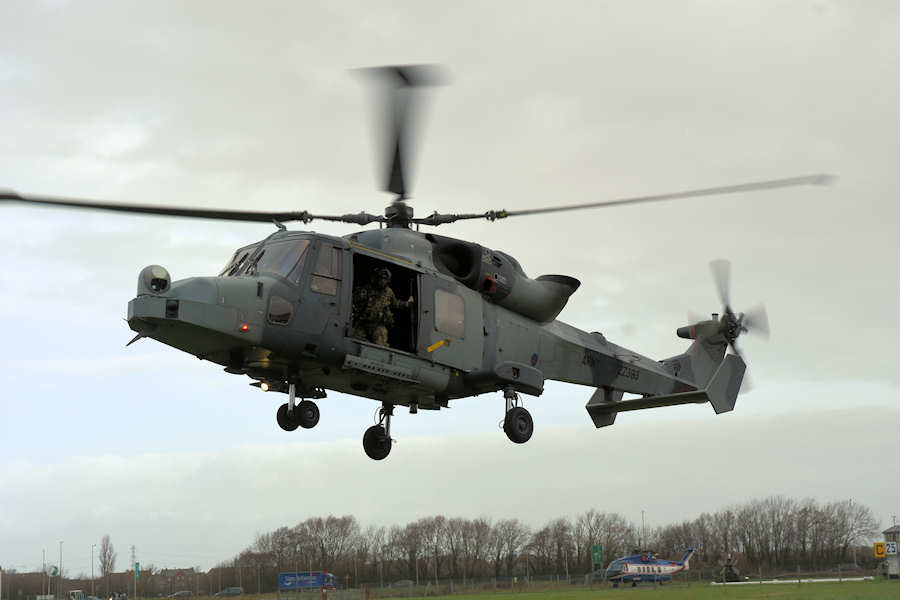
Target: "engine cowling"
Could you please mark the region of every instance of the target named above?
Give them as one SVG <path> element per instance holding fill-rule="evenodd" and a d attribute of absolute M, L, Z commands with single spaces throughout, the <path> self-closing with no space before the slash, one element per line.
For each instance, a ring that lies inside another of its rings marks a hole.
<path fill-rule="evenodd" d="M 432 243 L 434 264 L 441 271 L 452 276 L 466 286 L 481 293 L 485 297 L 498 305 L 540 322 L 551 321 L 562 311 L 571 295 L 579 288 L 580 282 L 575 278 L 563 275 L 543 275 L 535 279 L 529 278 L 516 259 L 504 253 L 470 242 L 430 234 L 425 237 Z"/>

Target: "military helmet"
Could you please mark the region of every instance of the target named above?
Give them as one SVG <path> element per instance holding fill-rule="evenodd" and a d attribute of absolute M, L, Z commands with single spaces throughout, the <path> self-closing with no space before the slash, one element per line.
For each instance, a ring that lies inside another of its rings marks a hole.
<path fill-rule="evenodd" d="M 376 273 L 377 279 L 386 279 L 390 281 L 392 276 L 390 270 L 386 268 L 381 268 Z"/>

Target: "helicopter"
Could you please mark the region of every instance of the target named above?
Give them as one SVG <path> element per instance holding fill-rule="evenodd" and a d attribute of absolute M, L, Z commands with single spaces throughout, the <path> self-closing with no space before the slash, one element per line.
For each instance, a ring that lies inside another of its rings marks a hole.
<path fill-rule="evenodd" d="M 682 557 L 678 561 L 661 559 L 651 552 L 635 552 L 630 555 L 616 559 L 606 569 L 606 579 L 612 583 L 613 587 L 619 587 L 620 583 L 630 583 L 635 588 L 640 581 L 647 581 L 660 584 L 671 581 L 672 574 L 689 570 L 689 561 L 694 552 L 692 547 L 687 547 Z"/>
<path fill-rule="evenodd" d="M 717 414 L 733 410 L 747 368 L 735 342 L 745 332 L 769 333 L 764 306 L 741 314 L 732 309 L 729 296 L 730 266 L 725 260 L 711 263 L 723 312 L 676 329 L 676 335 L 692 342 L 684 353 L 657 361 L 609 341 L 602 333 L 584 331 L 556 319 L 581 283 L 569 275 L 550 274 L 531 279 L 513 256 L 481 244 L 421 231 L 422 226 L 435 227 L 473 218 L 494 221 L 514 217 L 806 185 L 829 185 L 835 178 L 821 174 L 581 204 L 519 210 L 490 210 L 482 213 L 414 215 L 409 190 L 410 137 L 421 89 L 443 83 L 442 71 L 431 64 L 360 69 L 379 84 L 390 115 L 385 124 L 385 190 L 396 196 L 382 214 L 319 215 L 303 211 L 244 211 L 106 202 L 0 191 L 1 201 L 132 213 L 274 224 L 271 235 L 237 249 L 218 275 L 174 280 L 166 268 L 152 264 L 139 272 L 136 296 L 127 303 L 127 324 L 136 333 L 128 345 L 146 337 L 224 367 L 226 373 L 248 376 L 258 390 L 288 395 L 276 412 L 276 422 L 285 431 L 315 427 L 321 415 L 316 402 L 331 391 L 368 398 L 380 403 L 374 424 L 363 433 L 363 451 L 374 460 L 386 459 L 392 448 L 391 418 L 399 405 L 410 411 L 447 409 L 451 400 L 501 392 L 505 401 L 501 427 L 510 441 L 521 445 L 531 439 L 535 424 L 520 395 L 540 396 L 548 379 L 594 387 L 585 408 L 596 428 L 612 425 L 620 412 L 691 403 L 710 403 Z M 387 328 L 387 343 L 376 343 L 360 331 L 358 297 L 386 270 L 393 295 L 408 299 L 407 309 L 397 309 Z M 285 223 L 315 220 L 377 226 L 338 237 L 309 231 L 288 230 Z"/>

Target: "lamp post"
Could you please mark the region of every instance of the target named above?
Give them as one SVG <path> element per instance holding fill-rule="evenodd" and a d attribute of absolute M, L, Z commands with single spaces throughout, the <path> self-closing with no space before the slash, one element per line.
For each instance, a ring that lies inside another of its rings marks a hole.
<path fill-rule="evenodd" d="M 59 571 L 57 585 L 57 600 L 62 600 L 62 581 L 63 577 L 62 566 L 62 549 L 63 541 L 60 541 L 59 544 L 59 565 L 58 563 Z"/>
<path fill-rule="evenodd" d="M 92 544 L 91 549 L 91 595 L 95 597 L 95 591 L 94 570 L 94 549 L 96 546 L 96 544 Z"/>

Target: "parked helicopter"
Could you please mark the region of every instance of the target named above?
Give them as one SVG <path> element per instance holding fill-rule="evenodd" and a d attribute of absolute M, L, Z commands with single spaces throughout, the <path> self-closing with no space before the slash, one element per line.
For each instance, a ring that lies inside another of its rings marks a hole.
<path fill-rule="evenodd" d="M 523 210 L 495 210 L 474 214 L 434 214 L 417 218 L 408 202 L 410 116 L 420 88 L 440 82 L 436 68 L 419 65 L 364 70 L 379 77 L 390 103 L 386 190 L 397 196 L 382 214 L 313 215 L 306 211 L 286 212 L 243 211 L 128 204 L 0 192 L 0 200 L 75 208 L 276 224 L 272 235 L 238 249 L 218 275 L 175 280 L 159 265 L 148 266 L 139 273 L 136 297 L 128 303 L 127 320 L 137 339 L 150 338 L 224 367 L 226 372 L 249 376 L 260 390 L 288 394 L 276 413 L 278 425 L 286 431 L 316 426 L 320 412 L 315 402 L 329 390 L 370 398 L 381 403 L 376 424 L 364 431 L 363 446 L 367 456 L 380 461 L 392 451 L 391 420 L 395 406 L 438 411 L 454 399 L 501 391 L 506 405 L 502 427 L 511 442 L 524 443 L 532 437 L 533 421 L 518 394 L 540 396 L 548 378 L 596 388 L 585 407 L 596 427 L 612 425 L 618 412 L 689 403 L 710 403 L 717 414 L 733 410 L 746 366 L 734 343 L 740 334 L 753 330 L 766 334 L 769 328 L 764 308 L 740 314 L 730 308 L 728 263 L 713 262 L 713 271 L 724 312 L 677 329 L 677 336 L 693 341 L 685 353 L 658 361 L 610 342 L 602 333 L 583 331 L 555 319 L 581 283 L 572 276 L 552 274 L 531 279 L 513 256 L 480 244 L 419 231 L 421 226 L 438 226 L 468 219 L 498 220 L 512 217 L 832 182 L 829 175 L 815 175 L 600 202 Z M 354 297 L 382 269 L 390 270 L 392 291 L 400 298 L 411 298 L 411 310 L 398 310 L 388 329 L 388 345 L 379 345 L 361 336 L 354 322 Z M 337 237 L 306 231 L 288 231 L 283 223 L 316 219 L 365 226 L 376 222 L 380 227 Z M 625 391 L 642 397 L 623 400 Z"/>
<path fill-rule="evenodd" d="M 659 583 L 670 581 L 672 574 L 689 570 L 689 561 L 694 549 L 689 546 L 680 560 L 672 561 L 657 558 L 653 552 L 636 552 L 631 555 L 614 560 L 607 568 L 606 577 L 616 588 L 621 583 L 631 583 L 634 588 L 640 581 Z"/>

